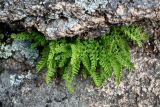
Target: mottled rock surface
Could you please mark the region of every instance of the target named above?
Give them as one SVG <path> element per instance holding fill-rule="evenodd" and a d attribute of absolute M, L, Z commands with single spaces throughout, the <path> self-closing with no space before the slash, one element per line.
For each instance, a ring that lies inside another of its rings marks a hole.
<path fill-rule="evenodd" d="M 122 80 L 119 86 L 116 86 L 114 82 L 114 77 L 104 82 L 103 87 L 99 88 L 94 87 L 92 83 L 89 78 L 86 80 L 82 80 L 81 76 L 77 77 L 75 81 L 74 80 L 75 93 L 71 94 L 68 92 L 63 81 L 56 78 L 52 81 L 54 82 L 47 85 L 44 82 L 45 71 L 40 74 L 35 74 L 35 64 L 37 56 L 37 51 L 29 51 L 27 47 L 28 42 L 18 42 L 14 41 L 10 47 L 16 46 L 18 48 L 14 52 L 12 51 L 12 55 L 7 59 L 1 58 L 0 61 L 0 106 L 5 107 L 159 107 L 160 105 L 160 31 L 160 22 L 158 21 L 144 20 L 136 23 L 138 24 L 145 28 L 145 29 L 150 35 L 150 39 L 144 44 L 142 48 L 136 48 L 133 45 L 131 49 L 132 55 L 132 61 L 134 64 L 135 68 L 133 71 L 129 72 L 125 70 L 121 79 Z M 26 54 L 22 54 L 24 50 L 23 45 L 26 49 Z M 19 44 L 21 44 L 19 48 Z"/>
<path fill-rule="evenodd" d="M 71 37 L 77 35 L 85 37 L 92 37 L 99 36 L 103 34 L 108 31 L 110 26 L 116 24 L 130 24 L 136 21 L 143 19 L 148 19 L 157 21 L 160 20 L 160 0 L 0 0 L 0 22 L 8 23 L 12 26 L 15 24 L 19 24 L 26 28 L 30 28 L 35 27 L 39 31 L 45 34 L 48 39 L 55 39 L 67 36 Z"/>
<path fill-rule="evenodd" d="M 13 41 L 11 45 L 8 44 L 0 46 L 0 107 L 160 107 L 160 0 L 0 0 L 0 22 L 4 22 L 0 25 L 3 26 L 3 23 L 7 23 L 11 26 L 11 30 L 31 29 L 34 28 L 43 33 L 49 39 L 55 39 L 67 36 L 71 37 L 77 35 L 79 35 L 87 38 L 98 36 L 109 30 L 109 27 L 113 25 L 130 24 L 137 24 L 145 28 L 145 31 L 149 33 L 150 39 L 143 46 L 143 48 L 136 48 L 132 45 L 132 61 L 136 68 L 131 72 L 124 70 L 120 85 L 116 86 L 114 83 L 114 77 L 104 82 L 103 87 L 99 88 L 100 89 L 95 88 L 89 78 L 86 80 L 82 80 L 80 75 L 74 82 L 75 93 L 71 94 L 66 89 L 64 82 L 56 78 L 48 86 L 44 82 L 44 77 L 45 71 L 40 74 L 35 74 L 35 65 L 38 55 L 38 50 L 30 50 L 28 47 L 29 43 L 25 42 Z"/>
<path fill-rule="evenodd" d="M 1 70 L 0 79 L 0 105 L 3 107 L 132 107 L 149 107 L 147 106 L 156 107 L 160 107 L 160 54 L 156 55 L 152 53 L 151 55 L 148 51 L 144 51 L 144 49 L 136 48 L 132 48 L 132 60 L 135 65 L 135 70 L 131 72 L 124 71 L 123 78 L 122 76 L 122 81 L 119 86 L 116 86 L 114 82 L 114 77 L 104 82 L 103 87 L 98 89 L 94 87 L 90 80 L 90 79 L 85 80 L 81 80 L 81 77 L 77 77 L 74 83 L 75 93 L 70 94 L 65 87 L 65 85 L 61 80 L 59 84 L 56 83 L 56 78 L 51 84 L 47 85 L 43 82 L 45 72 L 39 75 L 35 74 L 35 70 L 31 67 L 12 58 L 5 60 L 0 60 L 0 66 Z"/>

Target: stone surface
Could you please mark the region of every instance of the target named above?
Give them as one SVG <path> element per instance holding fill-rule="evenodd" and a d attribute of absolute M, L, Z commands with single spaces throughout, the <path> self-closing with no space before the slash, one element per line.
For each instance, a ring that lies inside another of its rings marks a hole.
<path fill-rule="evenodd" d="M 132 61 L 135 67 L 133 71 L 129 72 L 125 70 L 121 79 L 122 80 L 119 86 L 114 85 L 114 77 L 104 82 L 103 87 L 99 88 L 95 88 L 89 78 L 87 80 L 83 80 L 80 76 L 74 81 L 75 93 L 71 94 L 68 92 L 63 81 L 61 81 L 56 78 L 48 86 L 44 82 L 45 71 L 39 74 L 35 74 L 35 65 L 38 55 L 38 50 L 31 50 L 28 48 L 29 42 L 21 42 L 15 41 L 10 45 L 0 45 L 0 107 L 139 107 L 160 107 L 160 0 L 0 0 L 0 23 L 0 28 L 4 23 L 8 23 L 13 31 L 20 31 L 26 29 L 31 30 L 29 29 L 35 28 L 46 35 L 47 39 L 55 39 L 67 36 L 71 37 L 77 35 L 83 36 L 87 38 L 90 37 L 98 36 L 109 30 L 109 27 L 113 25 L 129 24 L 133 23 L 141 26 L 150 34 L 150 39 L 143 46 L 143 48 L 136 48 L 132 45 Z M 11 31 L 7 31 L 2 33 L 6 36 Z"/>
<path fill-rule="evenodd" d="M 116 87 L 114 80 L 114 76 L 108 80 L 106 80 L 101 88 L 96 88 L 92 83 L 89 78 L 87 80 L 83 80 L 80 76 L 75 79 L 74 84 L 75 92 L 72 94 L 69 93 L 66 88 L 64 82 L 56 78 L 48 85 L 45 84 L 44 79 L 45 75 L 45 71 L 39 74 L 35 74 L 35 63 L 31 64 L 27 62 L 35 62 L 37 58 L 35 52 L 33 55 L 33 51 L 25 51 L 29 54 L 23 54 L 20 49 L 24 50 L 24 48 L 20 48 L 15 44 L 21 44 L 22 47 L 29 43 L 23 42 L 13 42 L 11 46 L 16 46 L 19 50 L 12 53 L 11 57 L 7 59 L 0 59 L 0 106 L 5 107 L 159 107 L 160 105 L 160 48 L 159 50 L 160 42 L 160 22 L 158 21 L 144 20 L 136 23 L 140 25 L 150 34 L 150 39 L 144 44 L 142 48 L 136 48 L 132 45 L 131 53 L 132 61 L 134 64 L 135 69 L 133 71 L 129 72 L 124 69 L 123 76 L 122 76 L 120 85 Z M 35 57 L 28 57 L 28 55 L 31 55 Z"/>
<path fill-rule="evenodd" d="M 23 66 L 20 62 L 12 61 L 12 59 L 4 60 L 2 61 L 3 71 L 1 71 L 0 80 L 0 101 L 3 107 L 107 107 L 116 106 L 127 107 L 134 106 L 132 107 L 142 106 L 142 107 L 146 106 L 159 107 L 160 105 L 160 60 L 160 56 L 156 56 L 152 54 L 152 56 L 147 55 L 147 53 L 142 51 L 144 49 L 136 48 L 132 48 L 132 60 L 135 66 L 135 70 L 131 72 L 125 71 L 123 75 L 122 81 L 119 86 L 116 86 L 114 82 L 114 77 L 104 82 L 103 87 L 99 88 L 100 89 L 95 88 L 89 79 L 82 81 L 80 77 L 77 77 L 74 83 L 75 93 L 70 94 L 65 87 L 65 85 L 62 81 L 58 84 L 55 84 L 55 80 L 47 86 L 43 81 L 44 77 L 44 72 L 38 75 L 34 73 L 34 69 L 29 69 L 32 71 L 28 72 L 29 68 L 22 72 L 22 66 Z M 15 65 L 13 66 L 3 66 L 7 64 L 10 65 Z"/>
<path fill-rule="evenodd" d="M 103 34 L 108 31 L 111 25 L 120 24 L 130 24 L 137 21 L 144 19 L 148 19 L 157 21 L 160 20 L 160 1 L 158 0 L 102 0 L 0 0 L 0 22 L 8 23 L 12 26 L 19 24 L 27 29 L 34 27 L 39 31 L 43 33 L 49 39 L 55 39 L 67 36 L 70 37 L 77 35 L 88 38 L 89 37 L 95 37 Z M 17 26 L 14 28 L 17 29 Z"/>

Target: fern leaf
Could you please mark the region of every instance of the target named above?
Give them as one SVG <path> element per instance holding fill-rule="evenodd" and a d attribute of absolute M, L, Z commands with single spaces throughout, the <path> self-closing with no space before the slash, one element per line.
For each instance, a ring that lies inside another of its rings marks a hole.
<path fill-rule="evenodd" d="M 44 36 L 36 32 L 32 32 L 31 34 L 34 38 L 34 41 L 36 41 L 32 43 L 31 48 L 37 48 L 39 46 L 45 46 L 45 45 L 47 42 Z"/>
<path fill-rule="evenodd" d="M 92 41 L 89 42 L 91 43 L 87 45 L 91 48 L 88 50 L 90 52 L 89 56 L 91 63 L 91 70 L 90 68 L 89 73 L 93 80 L 96 86 L 99 87 L 101 84 L 101 80 L 99 75 L 98 74 L 97 72 L 96 74 L 96 69 L 98 61 L 98 50 L 97 52 L 98 48 L 97 50 L 98 44 L 99 43 Z"/>
<path fill-rule="evenodd" d="M 42 57 L 41 58 L 36 65 L 36 71 L 39 72 L 40 72 L 40 71 L 46 64 L 48 57 L 48 53 L 49 49 L 47 48 L 45 48 L 42 53 Z"/>
<path fill-rule="evenodd" d="M 138 44 L 139 47 L 143 46 L 142 45 L 142 41 L 146 40 L 148 38 L 146 34 L 142 33 L 142 32 L 141 28 L 134 26 L 122 26 L 121 30 L 122 28 L 122 33 L 123 31 L 125 35 Z"/>
<path fill-rule="evenodd" d="M 54 47 L 55 49 L 56 43 L 54 42 L 50 42 L 49 47 L 50 50 L 48 55 L 47 64 L 47 71 L 45 80 L 47 84 L 49 83 L 54 75 L 56 65 L 54 59 L 55 52 Z"/>
<path fill-rule="evenodd" d="M 89 54 L 88 50 L 89 50 L 87 47 L 87 43 L 85 42 L 84 41 L 81 45 L 81 54 L 80 59 L 83 65 L 86 69 L 88 72 L 90 70 L 91 66 L 89 57 L 88 52 Z"/>
<path fill-rule="evenodd" d="M 72 67 L 72 71 L 73 75 L 77 74 L 80 67 L 80 49 L 78 45 L 75 45 L 71 44 L 71 49 L 72 53 L 71 58 L 71 63 L 70 63 Z"/>
<path fill-rule="evenodd" d="M 72 82 L 70 78 L 71 78 L 70 74 L 72 67 L 71 69 L 71 65 L 67 66 L 64 70 L 64 72 L 62 78 L 65 80 L 66 86 L 69 91 L 69 92 L 73 93 L 74 92 L 74 88 L 72 86 Z"/>
<path fill-rule="evenodd" d="M 14 34 L 16 33 L 11 34 L 11 38 L 18 40 L 32 40 L 33 38 L 33 37 L 30 33 L 26 32 L 21 32 L 23 33 Z"/>
<path fill-rule="evenodd" d="M 130 50 L 128 45 L 124 40 L 120 38 L 116 38 L 116 43 L 117 47 L 119 47 L 118 51 L 119 49 L 118 53 L 115 53 L 115 57 L 119 62 L 120 64 L 124 66 L 128 69 L 131 70 L 133 68 L 133 64 L 131 62 L 130 54 L 131 54 L 129 50 Z"/>
<path fill-rule="evenodd" d="M 119 84 L 120 83 L 120 79 L 122 74 L 122 67 L 120 63 L 119 65 L 119 61 L 118 63 L 114 58 L 111 62 L 111 65 L 114 71 L 114 73 L 116 77 L 116 83 Z"/>
<path fill-rule="evenodd" d="M 80 56 L 79 51 L 80 51 L 78 46 L 77 48 L 76 45 L 71 44 L 71 48 L 72 52 L 70 64 L 71 64 L 71 66 L 70 79 L 68 80 L 73 81 L 74 78 L 78 73 L 80 66 L 80 58 L 79 54 Z"/>
<path fill-rule="evenodd" d="M 84 67 L 89 71 L 91 67 L 89 57 L 88 57 L 86 53 L 85 55 L 85 51 L 83 52 L 84 54 L 81 55 L 81 60 Z"/>

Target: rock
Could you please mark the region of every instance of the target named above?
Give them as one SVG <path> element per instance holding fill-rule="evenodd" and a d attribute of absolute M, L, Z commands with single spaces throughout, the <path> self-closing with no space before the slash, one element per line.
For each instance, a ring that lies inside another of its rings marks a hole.
<path fill-rule="evenodd" d="M 12 26 L 19 24 L 27 29 L 34 27 L 40 32 L 41 32 L 45 35 L 47 39 L 55 39 L 67 36 L 68 37 L 72 37 L 78 35 L 86 38 L 99 36 L 103 34 L 108 31 L 111 25 L 126 24 L 130 24 L 136 21 L 139 21 L 143 19 L 149 19 L 155 21 L 160 21 L 160 10 L 159 6 L 160 4 L 159 0 L 145 0 L 139 1 L 135 0 L 129 1 L 131 0 L 45 0 L 41 1 L 37 0 L 0 0 L 0 22 L 8 23 Z M 17 29 L 18 25 L 14 28 Z"/>
<path fill-rule="evenodd" d="M 45 84 L 44 79 L 45 73 L 37 74 L 35 73 L 35 69 L 29 65 L 24 65 L 27 66 L 25 70 L 22 69 L 25 62 L 21 62 L 26 55 L 22 55 L 23 58 L 19 60 L 15 57 L 5 60 L 0 60 L 1 65 L 0 65 L 3 69 L 0 75 L 0 104 L 4 107 L 45 107 L 43 106 L 52 107 L 97 107 L 116 106 L 127 107 L 131 106 L 135 107 L 140 106 L 148 106 L 159 107 L 160 105 L 160 58 L 156 56 L 159 54 L 150 53 L 152 52 L 146 48 L 148 44 L 156 45 L 151 43 L 150 42 L 144 45 L 143 48 L 132 48 L 131 53 L 132 51 L 132 62 L 134 63 L 135 67 L 134 71 L 129 72 L 125 70 L 119 86 L 116 86 L 114 82 L 114 76 L 108 80 L 106 80 L 101 88 L 97 88 L 93 85 L 89 79 L 82 81 L 80 76 L 77 77 L 73 84 L 76 91 L 72 94 L 68 92 L 63 81 L 61 80 L 59 84 L 55 84 L 56 79 L 51 83 L 47 85 Z M 160 42 L 160 39 L 156 39 L 156 41 Z M 13 53 L 14 57 L 16 53 Z M 155 41 L 153 38 L 153 43 Z"/>
<path fill-rule="evenodd" d="M 29 42 L 13 41 L 11 45 L 0 45 L 0 107 L 111 107 L 128 107 L 147 106 L 160 107 L 160 32 L 160 15 L 159 0 L 140 0 L 142 1 L 133 0 L 62 0 L 0 0 L 0 22 L 7 23 L 9 24 L 12 30 L 28 29 L 34 27 L 39 31 L 45 34 L 48 39 L 55 39 L 67 36 L 71 37 L 77 35 L 89 37 L 94 37 L 99 36 L 105 32 L 108 31 L 110 26 L 114 25 L 129 24 L 133 23 L 142 26 L 150 36 L 150 40 L 145 43 L 142 48 L 136 48 L 132 45 L 131 53 L 132 53 L 131 57 L 134 64 L 135 69 L 130 72 L 124 70 L 120 85 L 116 86 L 114 82 L 114 77 L 106 80 L 101 88 L 95 88 L 90 79 L 82 80 L 79 75 L 73 83 L 75 90 L 73 94 L 69 93 L 65 86 L 65 84 L 62 80 L 58 85 L 55 78 L 52 83 L 46 85 L 44 81 L 45 71 L 39 74 L 35 74 L 35 64 L 38 57 L 38 51 L 29 48 Z"/>

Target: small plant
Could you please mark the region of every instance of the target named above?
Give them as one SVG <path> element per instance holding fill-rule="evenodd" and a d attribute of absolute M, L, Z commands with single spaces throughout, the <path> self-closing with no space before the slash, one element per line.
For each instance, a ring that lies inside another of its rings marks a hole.
<path fill-rule="evenodd" d="M 36 32 L 32 32 L 30 33 L 24 32 L 17 34 L 12 34 L 11 37 L 15 39 L 22 40 L 29 40 L 33 43 L 31 47 L 36 48 L 39 46 L 43 47 L 43 50 L 41 54 L 41 58 L 38 62 L 36 68 L 37 72 L 40 72 L 43 68 L 47 68 L 47 70 L 45 80 L 47 84 L 50 82 L 56 73 L 57 72 L 59 72 L 66 83 L 66 87 L 68 88 L 70 92 L 73 92 L 74 90 L 72 86 L 72 82 L 75 78 L 75 76 L 81 71 L 84 78 L 85 76 L 85 78 L 89 76 L 93 79 L 93 81 L 97 87 L 100 87 L 105 79 L 109 78 L 114 73 L 117 85 L 118 84 L 119 84 L 121 77 L 123 69 L 124 68 L 128 68 L 126 69 L 131 70 L 133 68 L 133 64 L 131 62 L 130 53 L 130 49 L 128 44 L 127 41 L 130 40 L 134 41 L 138 46 L 142 46 L 142 42 L 147 39 L 147 35 L 143 32 L 141 28 L 134 26 L 122 26 L 118 27 L 112 27 L 111 32 L 104 35 L 95 39 L 84 40 L 79 38 L 64 38 L 50 41 L 45 39 L 44 36 Z"/>

